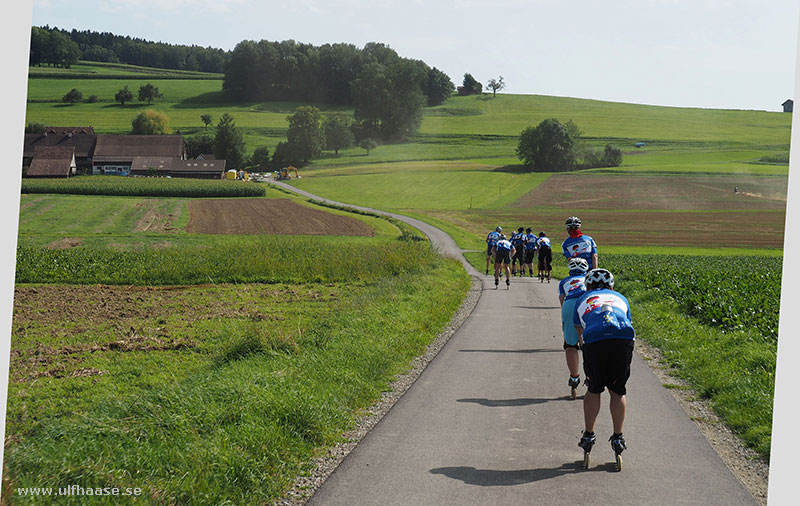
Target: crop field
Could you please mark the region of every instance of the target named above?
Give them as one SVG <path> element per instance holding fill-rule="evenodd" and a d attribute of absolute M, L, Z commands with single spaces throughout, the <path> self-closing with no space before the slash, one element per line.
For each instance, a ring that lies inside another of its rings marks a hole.
<path fill-rule="evenodd" d="M 193 179 L 102 176 L 98 175 L 63 179 L 23 179 L 21 189 L 23 194 L 43 193 L 48 194 L 110 195 L 123 196 L 186 197 L 252 197 L 266 195 L 265 186 L 228 180 L 209 180 Z"/>
<path fill-rule="evenodd" d="M 213 199 L 197 199 L 189 202 L 189 212 L 191 217 L 185 231 L 190 233 L 219 234 L 317 235 L 372 236 L 374 231 L 365 223 L 353 217 L 332 214 L 328 212 L 301 205 L 287 199 L 239 199 L 235 200 Z"/>
<path fill-rule="evenodd" d="M 551 177 L 511 205 L 519 208 L 552 207 L 568 209 L 708 210 L 718 210 L 785 211 L 786 201 L 787 178 L 782 176 L 761 176 L 757 177 L 737 176 L 662 176 L 603 174 L 564 174 Z"/>

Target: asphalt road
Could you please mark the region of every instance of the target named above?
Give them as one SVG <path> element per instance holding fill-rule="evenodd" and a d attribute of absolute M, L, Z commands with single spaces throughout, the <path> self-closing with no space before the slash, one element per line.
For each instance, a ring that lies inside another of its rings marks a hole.
<path fill-rule="evenodd" d="M 569 399 L 568 375 L 562 345 L 556 282 L 548 284 L 529 278 L 512 278 L 511 288 L 495 290 L 492 279 L 467 264 L 453 240 L 441 231 L 414 219 L 391 215 L 421 229 L 443 254 L 461 258 L 469 272 L 483 279 L 483 292 L 472 314 L 400 400 L 346 458 L 306 504 L 313 505 L 563 505 L 751 505 L 756 503 L 637 353 L 634 357 L 628 388 L 628 408 L 624 431 L 629 449 L 623 453 L 623 470 L 617 473 L 610 444 L 611 424 L 606 393 L 596 428 L 598 436 L 589 470 L 583 470 L 583 452 L 577 445 L 583 426 L 581 386 L 578 400 Z M 301 194 L 320 200 L 326 200 L 299 190 Z"/>

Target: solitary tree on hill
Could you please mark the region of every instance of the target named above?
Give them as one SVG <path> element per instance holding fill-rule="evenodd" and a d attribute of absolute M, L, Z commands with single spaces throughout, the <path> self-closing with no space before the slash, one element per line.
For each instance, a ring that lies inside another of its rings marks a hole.
<path fill-rule="evenodd" d="M 505 84 L 503 81 L 503 77 L 499 75 L 499 79 L 495 80 L 494 78 L 490 79 L 487 84 L 487 87 L 492 90 L 494 98 L 496 96 L 496 92 L 505 88 Z"/>
<path fill-rule="evenodd" d="M 158 88 L 154 86 L 150 83 L 148 83 L 139 87 L 138 99 L 140 102 L 146 100 L 149 106 L 151 104 L 152 100 L 164 97 L 159 91 Z"/>
<path fill-rule="evenodd" d="M 115 101 L 123 105 L 127 102 L 133 101 L 134 97 L 132 92 L 129 89 L 127 85 L 118 91 L 115 95 Z"/>
<path fill-rule="evenodd" d="M 202 116 L 201 114 L 201 119 L 205 126 L 207 128 L 213 121 L 211 114 L 203 114 Z"/>

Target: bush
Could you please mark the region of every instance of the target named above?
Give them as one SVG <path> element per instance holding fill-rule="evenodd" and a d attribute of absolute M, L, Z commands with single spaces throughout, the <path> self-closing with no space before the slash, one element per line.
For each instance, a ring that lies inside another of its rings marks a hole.
<path fill-rule="evenodd" d="M 83 96 L 82 92 L 81 92 L 75 88 L 73 88 L 62 97 L 62 101 L 66 103 L 74 104 L 79 102 L 82 100 Z"/>
<path fill-rule="evenodd" d="M 609 144 L 605 146 L 602 162 L 604 167 L 616 167 L 621 165 L 623 156 L 622 150 L 614 147 Z"/>
<path fill-rule="evenodd" d="M 92 95 L 88 97 L 87 102 L 90 103 L 97 103 L 98 101 L 98 96 L 96 95 Z"/>
<path fill-rule="evenodd" d="M 556 119 L 550 118 L 542 121 L 538 126 L 526 128 L 520 135 L 517 151 L 518 157 L 528 169 L 541 172 L 573 170 L 575 162 L 575 156 L 573 151 L 574 141 L 567 128 Z"/>
<path fill-rule="evenodd" d="M 169 126 L 169 118 L 163 113 L 154 109 L 146 109 L 132 120 L 132 134 L 149 135 L 154 135 L 169 134 L 172 132 Z"/>

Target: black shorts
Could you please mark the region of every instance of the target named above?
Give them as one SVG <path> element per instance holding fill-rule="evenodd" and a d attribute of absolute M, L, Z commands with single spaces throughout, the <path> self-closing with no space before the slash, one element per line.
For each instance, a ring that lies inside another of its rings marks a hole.
<path fill-rule="evenodd" d="M 577 343 L 573 345 L 569 344 L 565 341 L 563 344 L 564 351 L 565 350 L 567 350 L 569 348 L 573 348 L 579 350 L 581 350 L 581 348 L 579 344 Z"/>
<path fill-rule="evenodd" d="M 490 245 L 487 245 L 487 256 L 492 256 L 492 250 L 494 246 L 495 245 Z"/>
<path fill-rule="evenodd" d="M 527 249 L 526 248 L 524 257 L 525 257 L 524 263 L 528 264 L 532 263 L 535 257 L 535 254 L 536 250 L 534 249 Z"/>
<path fill-rule="evenodd" d="M 626 395 L 626 384 L 630 374 L 630 367 L 635 341 L 626 339 L 608 339 L 590 343 L 583 343 L 583 366 L 585 375 L 589 378 L 588 392 L 601 394 L 606 388 L 620 395 Z"/>
<path fill-rule="evenodd" d="M 509 264 L 510 262 L 510 250 L 497 250 L 495 256 L 495 264 L 502 264 L 500 263 Z"/>
<path fill-rule="evenodd" d="M 551 270 L 552 252 L 550 248 L 546 247 L 540 247 L 539 251 L 538 270 Z"/>
<path fill-rule="evenodd" d="M 524 254 L 523 248 L 521 247 L 515 247 L 515 251 L 514 255 L 512 259 L 520 262 L 521 263 L 523 262 Z"/>

